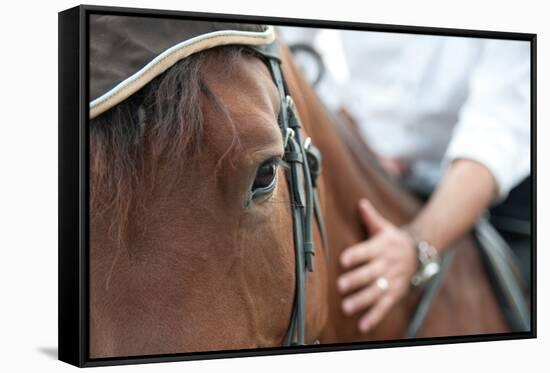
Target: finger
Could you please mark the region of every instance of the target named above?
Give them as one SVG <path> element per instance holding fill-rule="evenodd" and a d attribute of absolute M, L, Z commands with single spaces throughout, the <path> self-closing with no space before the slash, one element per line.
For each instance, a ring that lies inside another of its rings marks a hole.
<path fill-rule="evenodd" d="M 381 288 L 375 285 L 371 285 L 345 298 L 342 303 L 342 308 L 344 313 L 349 316 L 373 304 L 384 292 Z"/>
<path fill-rule="evenodd" d="M 376 236 L 371 239 L 366 241 L 361 242 L 348 248 L 340 255 L 340 259 L 341 265 L 345 268 L 349 268 L 369 260 L 373 259 L 377 257 L 382 247 L 384 247 L 384 240 L 380 237 Z"/>
<path fill-rule="evenodd" d="M 360 319 L 359 324 L 359 328 L 361 332 L 365 333 L 371 330 L 381 321 L 391 308 L 394 302 L 394 298 L 391 294 L 387 294 L 379 299 L 367 313 Z"/>
<path fill-rule="evenodd" d="M 341 293 L 345 293 L 367 285 L 383 274 L 386 266 L 384 261 L 378 260 L 373 262 L 370 262 L 340 276 L 338 280 L 338 287 Z"/>
<path fill-rule="evenodd" d="M 363 222 L 367 228 L 370 234 L 374 234 L 391 223 L 382 216 L 370 202 L 368 199 L 363 198 L 359 202 L 359 210 L 361 218 Z"/>
<path fill-rule="evenodd" d="M 392 175 L 399 176 L 401 175 L 401 170 L 398 163 L 395 159 L 383 157 L 379 157 L 378 161 L 382 167 L 385 171 Z"/>

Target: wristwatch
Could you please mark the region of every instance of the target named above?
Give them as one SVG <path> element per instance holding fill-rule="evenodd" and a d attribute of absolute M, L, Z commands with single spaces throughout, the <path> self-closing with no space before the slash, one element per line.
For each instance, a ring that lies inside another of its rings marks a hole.
<path fill-rule="evenodd" d="M 421 240 L 419 241 L 415 240 L 418 264 L 418 270 L 415 275 L 412 276 L 411 281 L 412 286 L 418 288 L 422 286 L 439 273 L 440 269 L 440 258 L 435 248 L 426 241 Z"/>

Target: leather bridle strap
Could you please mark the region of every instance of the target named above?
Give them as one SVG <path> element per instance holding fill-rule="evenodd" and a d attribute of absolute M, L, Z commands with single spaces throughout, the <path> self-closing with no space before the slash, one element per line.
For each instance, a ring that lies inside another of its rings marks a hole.
<path fill-rule="evenodd" d="M 312 222 L 315 214 L 320 220 L 320 209 L 315 207 L 316 201 L 315 192 L 309 162 L 312 158 L 305 148 L 301 135 L 301 125 L 282 73 L 280 56 L 278 44 L 274 42 L 268 45 L 254 48 L 262 54 L 265 58 L 278 91 L 280 102 L 280 111 L 278 119 L 279 126 L 283 137 L 285 149 L 284 160 L 289 166 L 286 171 L 293 222 L 293 235 L 295 250 L 295 291 L 294 302 L 288 330 L 284 343 L 285 346 L 305 345 L 306 291 L 307 273 L 314 271 L 314 259 L 315 251 L 312 233 Z M 322 236 L 325 237 L 324 224 L 318 220 L 320 230 L 322 230 Z M 317 160 L 320 163 L 320 155 Z"/>
<path fill-rule="evenodd" d="M 316 220 L 321 237 L 324 254 L 327 261 L 329 261 L 328 244 L 328 240 L 319 198 L 318 189 L 318 179 L 321 173 L 322 156 L 320 150 L 314 146 L 311 142 L 306 140 L 304 146 L 307 156 L 311 176 L 314 200 L 314 211 Z"/>

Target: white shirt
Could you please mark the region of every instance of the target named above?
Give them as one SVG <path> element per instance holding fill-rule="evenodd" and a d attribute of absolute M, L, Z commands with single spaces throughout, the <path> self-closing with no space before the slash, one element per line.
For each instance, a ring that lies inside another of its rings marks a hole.
<path fill-rule="evenodd" d="M 285 27 L 278 30 L 287 42 L 310 42 L 322 54 L 329 73 L 317 90 L 330 108 L 346 107 L 358 123 L 363 135 L 373 150 L 382 155 L 402 158 L 411 162 L 413 177 L 432 187 L 440 181 L 449 163 L 456 158 L 466 158 L 478 161 L 487 167 L 495 177 L 498 189 L 498 200 L 503 199 L 513 187 L 530 174 L 530 42 L 473 38 L 356 31 L 321 30 Z"/>

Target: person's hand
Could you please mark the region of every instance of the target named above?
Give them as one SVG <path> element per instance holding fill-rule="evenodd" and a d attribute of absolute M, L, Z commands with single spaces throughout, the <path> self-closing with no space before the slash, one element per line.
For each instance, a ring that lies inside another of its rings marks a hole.
<path fill-rule="evenodd" d="M 410 163 L 403 159 L 395 157 L 388 157 L 380 155 L 377 155 L 377 158 L 381 166 L 386 172 L 392 176 L 397 177 L 402 177 L 408 173 L 410 169 Z"/>
<path fill-rule="evenodd" d="M 359 202 L 360 215 L 371 236 L 368 240 L 359 243 L 344 250 L 340 257 L 340 263 L 346 271 L 338 279 L 338 288 L 341 294 L 345 295 L 342 304 L 343 312 L 347 315 L 362 313 L 358 326 L 359 330 L 364 333 L 369 331 L 380 322 L 391 308 L 397 302 L 408 292 L 410 284 L 410 278 L 415 274 L 417 266 L 415 243 L 411 236 L 404 230 L 397 227 L 383 217 L 368 200 L 362 198 Z"/>

